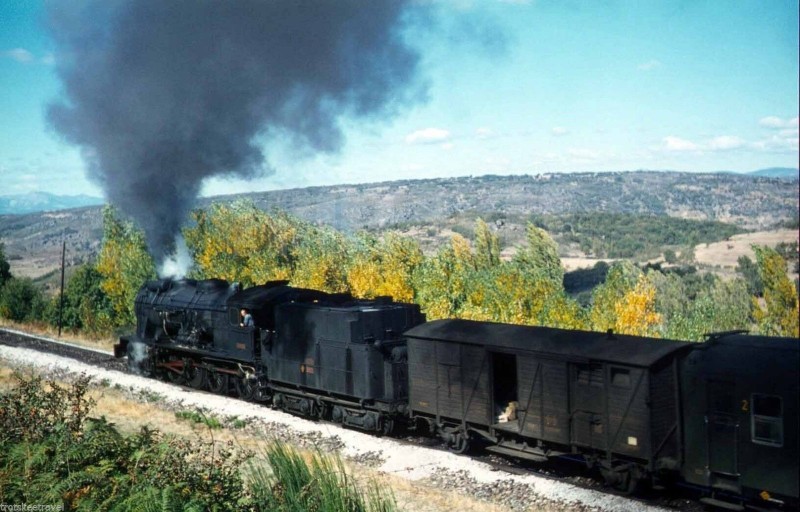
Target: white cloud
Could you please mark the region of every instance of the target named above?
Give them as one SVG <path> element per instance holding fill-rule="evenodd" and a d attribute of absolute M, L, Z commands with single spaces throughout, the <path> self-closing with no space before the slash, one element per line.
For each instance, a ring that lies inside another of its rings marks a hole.
<path fill-rule="evenodd" d="M 405 138 L 405 142 L 408 144 L 431 144 L 448 140 L 451 135 L 449 131 L 444 129 L 431 127 L 415 131 L 409 134 Z"/>
<path fill-rule="evenodd" d="M 739 148 L 745 145 L 747 143 L 742 139 L 735 136 L 729 136 L 725 135 L 716 137 L 710 140 L 708 144 L 708 149 L 713 150 L 730 150 Z"/>
<path fill-rule="evenodd" d="M 554 136 L 561 136 L 565 135 L 569 133 L 569 131 L 566 127 L 556 126 L 558 127 L 553 127 L 551 131 Z"/>
<path fill-rule="evenodd" d="M 15 48 L 2 52 L 2 56 L 8 57 L 21 63 L 26 63 L 30 62 L 34 60 L 34 55 L 29 51 L 23 48 Z"/>
<path fill-rule="evenodd" d="M 667 136 L 662 140 L 663 144 L 663 150 L 681 152 L 686 151 L 697 151 L 701 149 L 698 145 L 691 141 L 674 136 Z"/>
<path fill-rule="evenodd" d="M 757 141 L 752 144 L 753 148 L 760 151 L 775 153 L 797 153 L 800 148 L 800 143 L 797 136 L 797 132 L 795 131 L 792 136 L 782 136 L 779 134 L 774 134 L 764 139 Z"/>
<path fill-rule="evenodd" d="M 636 67 L 641 71 L 650 71 L 661 67 L 662 63 L 656 59 L 652 59 L 648 61 L 640 64 Z"/>
<path fill-rule="evenodd" d="M 52 53 L 48 53 L 43 57 L 41 58 L 40 62 L 45 65 L 54 65 L 55 63 L 55 57 Z"/>
<path fill-rule="evenodd" d="M 784 119 L 776 116 L 768 116 L 759 120 L 759 125 L 766 128 L 775 129 L 798 128 L 798 117 Z"/>
<path fill-rule="evenodd" d="M 475 134 L 477 138 L 482 139 L 486 139 L 490 138 L 494 135 L 494 131 L 490 128 L 486 127 L 480 127 L 475 130 Z"/>
<path fill-rule="evenodd" d="M 445 142 L 440 145 L 440 148 L 446 151 L 453 149 L 454 145 L 452 142 Z"/>

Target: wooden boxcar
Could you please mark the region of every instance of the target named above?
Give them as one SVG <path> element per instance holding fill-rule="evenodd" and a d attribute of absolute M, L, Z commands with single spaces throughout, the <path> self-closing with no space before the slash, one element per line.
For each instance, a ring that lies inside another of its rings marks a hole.
<path fill-rule="evenodd" d="M 412 417 L 425 422 L 457 451 L 465 449 L 471 439 L 482 438 L 491 443 L 490 450 L 514 456 L 537 460 L 568 453 L 582 453 L 590 464 L 597 464 L 611 483 L 627 488 L 646 475 L 679 471 L 681 459 L 679 360 L 692 346 L 688 343 L 591 332 L 456 320 L 439 320 L 415 327 L 406 333 L 409 353 L 409 406 Z M 515 418 L 502 422 L 499 417 L 513 402 L 516 406 Z"/>

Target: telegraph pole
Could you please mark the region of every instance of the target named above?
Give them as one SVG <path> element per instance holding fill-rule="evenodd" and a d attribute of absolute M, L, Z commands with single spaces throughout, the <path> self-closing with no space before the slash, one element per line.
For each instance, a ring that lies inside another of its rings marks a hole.
<path fill-rule="evenodd" d="M 65 266 L 65 252 L 66 242 L 64 237 L 62 235 L 62 247 L 61 270 L 60 295 L 58 318 L 58 337 L 60 338 L 62 331 L 62 315 L 64 299 Z"/>

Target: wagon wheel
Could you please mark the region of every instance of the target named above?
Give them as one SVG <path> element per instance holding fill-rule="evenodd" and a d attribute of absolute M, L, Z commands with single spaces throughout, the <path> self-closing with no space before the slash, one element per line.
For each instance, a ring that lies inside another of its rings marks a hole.
<path fill-rule="evenodd" d="M 238 396 L 243 400 L 248 401 L 252 401 L 256 395 L 257 390 L 256 381 L 253 379 L 249 379 L 243 376 L 235 379 L 235 385 Z"/>
<path fill-rule="evenodd" d="M 184 373 L 187 385 L 195 389 L 204 390 L 208 387 L 208 373 L 206 369 L 202 367 L 193 365 L 189 366 L 185 366 Z"/>
<path fill-rule="evenodd" d="M 448 444 L 448 449 L 452 452 L 456 454 L 463 454 L 468 452 L 470 448 L 469 435 L 465 432 L 459 432 L 454 435 L 454 440 Z"/>
<path fill-rule="evenodd" d="M 216 394 L 227 394 L 228 390 L 228 381 L 229 383 L 228 375 L 224 373 L 215 371 L 208 372 L 207 378 L 209 391 Z"/>

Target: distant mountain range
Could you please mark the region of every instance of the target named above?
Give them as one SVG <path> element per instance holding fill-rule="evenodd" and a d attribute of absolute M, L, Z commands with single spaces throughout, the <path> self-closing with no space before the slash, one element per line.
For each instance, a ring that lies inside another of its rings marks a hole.
<path fill-rule="evenodd" d="M 16 195 L 0 196 L 0 214 L 21 214 L 50 211 L 61 210 L 80 207 L 100 205 L 104 203 L 104 199 L 85 195 L 57 195 L 44 192 L 31 192 L 26 194 Z"/>
<path fill-rule="evenodd" d="M 731 223 L 748 230 L 768 230 L 797 217 L 800 181 L 740 173 L 702 173 L 659 171 L 637 171 L 633 172 L 559 173 L 533 175 L 461 177 L 313 187 L 201 198 L 198 207 L 206 207 L 214 202 L 227 203 L 246 198 L 263 210 L 280 209 L 309 222 L 329 225 L 349 233 L 364 229 L 376 233 L 396 229 L 419 240 L 423 250 L 432 252 L 449 240 L 454 232 L 471 237 L 477 217 L 493 224 L 505 247 L 514 247 L 524 242 L 527 224 L 534 216 L 600 212 L 615 214 L 664 216 Z M 91 260 L 99 251 L 103 231 L 101 206 L 97 205 L 63 211 L 0 216 L 0 238 L 15 274 L 38 277 L 58 269 L 63 241 L 67 244 L 68 266 Z M 27 208 L 52 209 L 76 204 L 43 194 L 27 196 Z M 13 198 L 16 209 L 24 205 L 16 198 L 0 197 L 6 207 Z M 101 203 L 99 198 L 76 199 Z"/>
<path fill-rule="evenodd" d="M 775 167 L 773 168 L 767 168 L 754 171 L 747 174 L 758 177 L 769 177 L 787 179 L 798 179 L 800 176 L 800 169 L 794 168 Z"/>
<path fill-rule="evenodd" d="M 90 206 L 104 205 L 105 199 L 86 195 L 57 195 L 44 192 L 32 192 L 25 194 L 0 196 L 0 215 L 11 214 L 16 215 L 69 209 Z M 719 171 L 723 174 L 730 174 L 761 178 L 776 178 L 790 180 L 800 179 L 800 170 L 796 168 L 775 167 L 762 169 L 746 173 L 741 173 L 726 171 Z M 292 191 L 273 191 L 266 193 L 256 193 L 255 195 L 265 194 L 271 196 L 277 195 L 286 196 L 293 196 Z M 349 187 L 347 185 L 328 187 L 312 187 L 313 190 L 335 190 L 340 187 Z M 554 173 L 568 177 L 571 173 Z M 458 180 L 461 178 L 445 178 L 443 180 Z M 577 177 L 585 173 L 572 173 Z M 716 173 L 696 173 L 697 175 L 710 174 Z M 410 183 L 414 183 L 414 180 L 406 180 Z M 206 198 L 203 202 L 214 198 Z M 681 173 L 690 175 L 695 173 Z"/>

